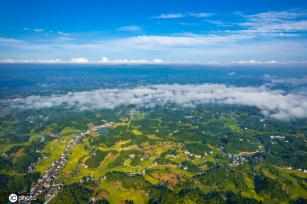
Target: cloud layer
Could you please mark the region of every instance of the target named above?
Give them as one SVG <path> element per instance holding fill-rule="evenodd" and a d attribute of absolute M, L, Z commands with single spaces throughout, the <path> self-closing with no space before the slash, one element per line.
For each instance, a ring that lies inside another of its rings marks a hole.
<path fill-rule="evenodd" d="M 163 106 L 169 104 L 175 104 L 184 107 L 193 107 L 197 105 L 211 103 L 216 103 L 236 105 L 245 105 L 258 107 L 265 116 L 271 117 L 277 119 L 286 120 L 294 118 L 303 118 L 307 117 L 307 100 L 306 96 L 297 94 L 285 93 L 279 90 L 271 90 L 263 86 L 259 87 L 242 87 L 228 86 L 221 84 L 202 84 L 198 85 L 160 84 L 161 85 L 142 86 L 131 88 L 101 89 L 92 91 L 76 92 L 72 92 L 62 95 L 40 96 L 31 96 L 24 98 L 19 98 L 1 101 L 2 104 L 6 104 L 12 108 L 23 109 L 41 109 L 55 107 L 75 108 L 81 110 L 106 109 L 110 109 L 118 107 L 122 105 L 136 105 L 144 107 L 148 107 Z"/>

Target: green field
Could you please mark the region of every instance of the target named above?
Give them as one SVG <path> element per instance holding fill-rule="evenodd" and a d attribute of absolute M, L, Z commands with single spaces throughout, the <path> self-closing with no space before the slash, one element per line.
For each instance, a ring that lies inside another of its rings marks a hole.
<path fill-rule="evenodd" d="M 85 122 L 82 130 L 72 126 L 66 126 L 60 129 L 60 125 L 50 125 L 37 132 L 31 130 L 29 141 L 12 144 L 2 144 L 2 151 L 11 162 L 11 166 L 7 165 L 1 172 L 7 176 L 20 176 L 25 175 L 24 169 L 37 158 L 42 158 L 35 163 L 32 178 L 37 181 L 39 174 L 35 177 L 36 172 L 42 174 L 51 167 L 53 162 L 59 159 L 71 139 L 82 131 L 90 131 L 84 137 L 81 142 L 70 149 L 66 164 L 59 172 L 54 183 L 65 183 L 65 188 L 59 191 L 60 196 L 66 195 L 68 200 L 77 201 L 70 189 L 81 189 L 77 196 L 84 195 L 97 201 L 113 203 L 181 203 L 225 203 L 227 199 L 235 203 L 293 203 L 307 200 L 307 174 L 302 170 L 307 168 L 305 146 L 305 130 L 301 128 L 296 129 L 292 126 L 291 132 L 287 132 L 286 124 L 271 121 L 270 128 L 264 129 L 259 128 L 261 121 L 253 117 L 249 117 L 240 110 L 224 109 L 223 113 L 213 107 L 212 110 L 206 112 L 184 109 L 143 110 L 138 112 L 134 119 L 129 119 L 129 110 L 113 113 L 109 113 L 108 118 L 113 118 L 113 124 L 107 127 L 105 133 L 95 129 L 95 125 L 101 125 L 104 114 L 95 114 L 94 118 Z M 25 157 L 36 148 L 34 157 Z M 57 131 L 58 137 L 51 137 L 47 136 Z M 52 202 L 61 202 L 59 197 L 55 197 Z M 270 135 L 286 135 L 275 139 Z M 22 164 L 22 159 L 28 160 L 27 166 Z M 17 170 L 13 169 L 13 165 L 17 165 Z M 35 181 L 26 181 L 33 184 Z M 290 165 L 292 169 L 285 168 Z M 44 135 L 45 141 L 41 141 Z"/>

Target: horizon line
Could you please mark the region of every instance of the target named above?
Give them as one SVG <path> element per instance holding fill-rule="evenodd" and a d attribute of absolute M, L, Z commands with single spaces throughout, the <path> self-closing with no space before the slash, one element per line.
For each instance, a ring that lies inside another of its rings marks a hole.
<path fill-rule="evenodd" d="M 159 59 L 149 60 L 144 59 L 138 60 L 126 60 L 128 59 L 120 60 L 94 61 L 90 61 L 84 58 L 73 58 L 72 60 L 66 61 L 59 59 L 43 59 L 45 60 L 39 59 L 20 60 L 8 59 L 0 59 L 0 64 L 55 64 L 84 65 L 181 65 L 216 66 L 241 66 L 239 65 L 246 66 L 246 65 L 253 66 L 257 66 L 268 65 L 272 66 L 277 65 L 307 65 L 307 61 L 278 61 L 274 60 L 266 61 L 248 60 L 226 61 L 210 61 L 206 62 L 172 61 L 164 61 Z"/>

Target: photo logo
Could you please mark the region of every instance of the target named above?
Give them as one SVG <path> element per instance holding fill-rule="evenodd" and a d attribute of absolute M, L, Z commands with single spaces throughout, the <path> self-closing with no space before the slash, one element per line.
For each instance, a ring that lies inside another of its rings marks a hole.
<path fill-rule="evenodd" d="M 10 194 L 9 197 L 9 201 L 13 203 L 14 203 L 18 200 L 18 196 L 15 194 Z"/>

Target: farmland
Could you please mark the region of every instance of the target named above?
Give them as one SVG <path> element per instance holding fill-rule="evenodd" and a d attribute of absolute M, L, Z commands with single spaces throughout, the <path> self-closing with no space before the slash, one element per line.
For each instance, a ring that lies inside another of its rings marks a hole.
<path fill-rule="evenodd" d="M 69 189 L 80 188 L 84 189 L 81 194 L 75 196 L 87 197 L 96 202 L 127 203 L 169 202 L 173 201 L 188 203 L 211 202 L 212 199 L 218 202 L 224 202 L 226 198 L 235 202 L 266 203 L 285 203 L 307 199 L 306 186 L 307 170 L 304 135 L 307 133 L 302 129 L 294 129 L 290 131 L 284 131 L 280 127 L 288 124 L 273 120 L 264 120 L 261 115 L 250 117 L 248 111 L 236 108 L 209 106 L 201 106 L 195 109 L 172 107 L 164 109 L 146 109 L 123 107 L 112 111 L 88 114 L 84 128 L 77 128 L 75 118 L 71 118 L 71 124 L 61 129 L 58 124 L 50 124 L 47 131 L 43 129 L 29 135 L 29 139 L 16 144 L 7 144 L 6 159 L 2 156 L 2 162 L 6 161 L 7 165 L 2 170 L 2 177 L 6 178 L 14 172 L 18 175 L 29 174 L 33 179 L 28 185 L 23 187 L 25 191 L 46 171 L 60 158 L 70 140 L 83 131 L 85 135 L 81 142 L 73 146 L 69 150 L 66 164 L 60 169 L 53 182 L 63 186 L 49 203 L 72 202 L 76 197 L 71 194 Z M 28 160 L 22 160 L 31 149 L 35 149 L 36 156 L 25 164 L 18 164 Z M 296 145 L 296 152 L 291 152 L 292 158 L 284 157 L 285 151 L 290 151 L 292 145 Z M 10 163 L 21 166 L 14 170 Z M 33 162 L 33 168 L 27 169 Z M 287 148 L 281 149 L 288 142 Z M 243 113 L 247 116 L 241 119 Z M 44 195 L 39 199 L 44 200 Z"/>

